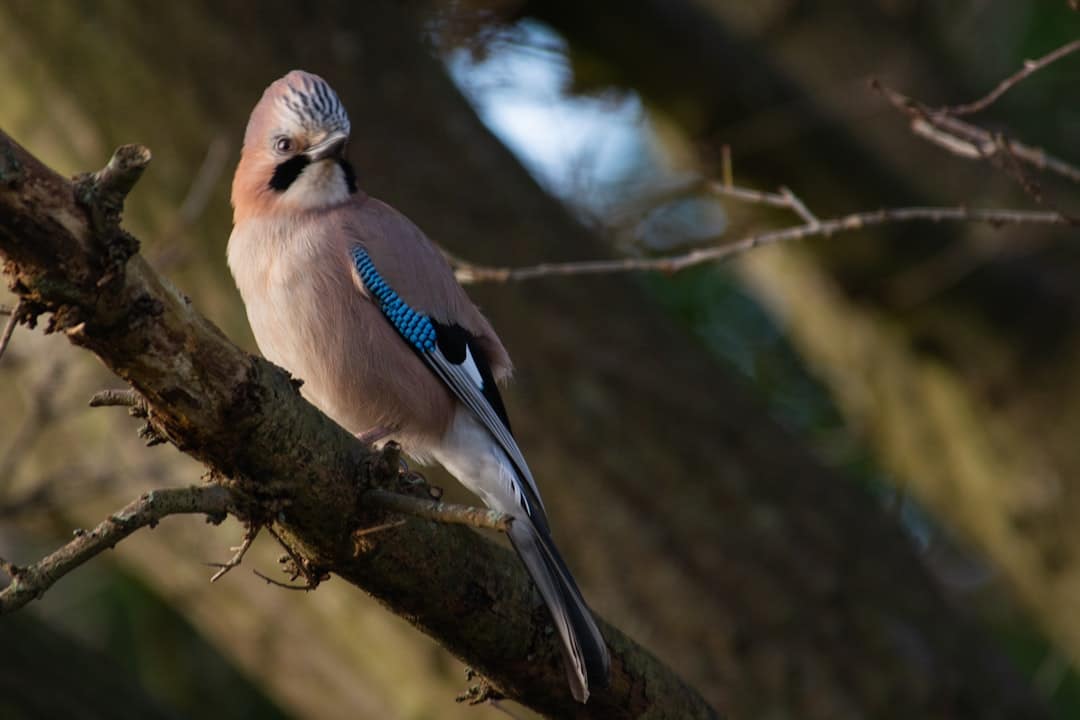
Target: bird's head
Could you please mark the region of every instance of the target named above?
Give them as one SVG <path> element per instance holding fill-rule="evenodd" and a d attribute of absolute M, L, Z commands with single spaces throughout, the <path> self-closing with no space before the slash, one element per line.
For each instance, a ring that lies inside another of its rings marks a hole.
<path fill-rule="evenodd" d="M 321 77 L 296 69 L 270 85 L 252 112 L 247 127 L 240 161 L 234 177 L 232 195 L 235 222 L 247 217 L 312 210 L 342 203 L 357 190 L 352 168 L 344 156 L 351 123 L 338 96 Z"/>

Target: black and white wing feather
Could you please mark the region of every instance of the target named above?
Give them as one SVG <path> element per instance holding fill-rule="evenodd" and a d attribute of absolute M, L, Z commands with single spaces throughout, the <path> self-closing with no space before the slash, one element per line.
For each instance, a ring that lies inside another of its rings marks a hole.
<path fill-rule="evenodd" d="M 496 440 L 512 463 L 520 480 L 519 487 L 515 488 L 520 503 L 533 520 L 546 529 L 547 522 L 540 494 L 526 462 L 512 434 L 509 421 L 491 369 L 480 345 L 468 331 L 457 325 L 440 323 L 409 307 L 385 281 L 364 249 L 358 246 L 352 249 L 352 260 L 363 285 L 388 321 L 462 403 L 471 410 Z"/>

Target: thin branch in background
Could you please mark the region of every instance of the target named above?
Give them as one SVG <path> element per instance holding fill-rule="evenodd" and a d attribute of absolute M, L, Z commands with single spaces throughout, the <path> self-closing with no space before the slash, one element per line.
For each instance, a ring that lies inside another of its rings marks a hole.
<path fill-rule="evenodd" d="M 819 220 L 793 192 L 788 188 L 783 185 L 780 189 L 780 193 L 788 203 L 788 206 L 805 221 L 808 226 L 815 226 L 820 224 Z"/>
<path fill-rule="evenodd" d="M 9 317 L 0 336 L 0 357 L 1 359 L 12 337 L 14 330 L 20 319 L 23 300 L 19 299 L 12 310 L 8 313 Z"/>
<path fill-rule="evenodd" d="M 910 117 L 912 132 L 958 156 L 970 159 L 985 159 L 994 156 L 998 151 L 994 133 L 945 112 L 933 109 L 876 80 L 872 80 L 871 88 L 878 92 L 894 107 Z M 1040 170 L 1051 172 L 1074 183 L 1080 183 L 1080 168 L 1041 149 L 1013 139 L 1005 139 L 1009 150 L 1020 160 Z"/>
<path fill-rule="evenodd" d="M 24 457 L 32 447 L 34 440 L 56 417 L 54 403 L 57 397 L 57 387 L 63 379 L 69 367 L 63 356 L 52 356 L 41 375 L 28 390 L 24 382 L 17 385 L 19 389 L 24 392 L 24 409 L 21 422 L 17 430 L 10 434 L 8 444 L 0 454 L 0 496 L 5 494 L 7 487 L 12 481 L 18 467 Z"/>
<path fill-rule="evenodd" d="M 241 544 L 230 549 L 234 551 L 234 556 L 224 563 L 206 563 L 210 566 L 220 568 L 210 579 L 210 583 L 214 583 L 226 574 L 232 569 L 240 565 L 247 552 L 256 538 L 262 526 L 252 521 L 245 530 Z"/>
<path fill-rule="evenodd" d="M 792 205 L 789 197 L 781 193 L 773 193 L 712 181 L 705 181 L 701 186 L 708 192 L 719 197 L 725 197 L 748 203 L 763 205 L 780 208 L 789 209 L 798 214 Z"/>
<path fill-rule="evenodd" d="M 199 219 L 210 202 L 214 188 L 226 169 L 231 150 L 231 144 L 226 135 L 218 134 L 209 144 L 200 165 L 195 174 L 180 205 L 179 209 L 156 245 L 158 249 L 152 259 L 154 264 L 162 271 L 172 268 L 184 261 L 188 245 L 178 242 L 182 233 Z"/>
<path fill-rule="evenodd" d="M 42 596 L 57 580 L 143 527 L 155 527 L 162 518 L 177 514 L 203 514 L 214 517 L 226 514 L 232 506 L 232 493 L 220 485 L 203 485 L 181 488 L 170 488 L 148 492 L 109 517 L 91 531 L 76 531 L 75 536 L 70 542 L 44 558 L 28 566 L 20 567 L 0 558 L 0 567 L 11 577 L 11 581 L 0 593 L 0 615 L 11 612 Z"/>
<path fill-rule="evenodd" d="M 1046 198 L 1041 187 L 1026 171 L 1020 160 L 1015 154 L 1004 136 L 999 133 L 995 135 L 995 144 L 998 149 L 1001 161 L 1000 165 L 1006 172 L 1036 204 L 1060 213 L 1075 225 L 1080 225 L 1080 218 L 1067 213 Z"/>
<path fill-rule="evenodd" d="M 828 237 L 883 225 L 919 222 L 940 223 L 952 222 L 988 224 L 995 227 L 1007 225 L 1071 225 L 1070 219 L 1057 212 L 1010 209 L 978 209 L 958 207 L 915 207 L 891 208 L 864 212 L 746 236 L 729 243 L 697 249 L 684 254 L 652 258 L 639 257 L 558 263 L 546 263 L 516 268 L 458 264 L 454 266 L 457 279 L 463 284 L 486 282 L 502 283 L 554 276 L 575 276 L 647 271 L 674 273 L 702 264 L 724 261 L 758 247 L 816 237 Z"/>
<path fill-rule="evenodd" d="M 252 569 L 252 573 L 269 584 L 281 588 L 291 590 L 308 592 L 316 589 L 317 585 L 310 584 L 296 585 L 285 583 L 271 578 L 256 569 Z"/>
<path fill-rule="evenodd" d="M 505 513 L 482 508 L 445 503 L 382 490 L 374 489 L 364 493 L 363 500 L 383 509 L 448 524 L 459 524 L 481 529 L 487 529 L 508 532 L 513 518 Z"/>
<path fill-rule="evenodd" d="M 991 92 L 979 99 L 969 103 L 940 108 L 939 112 L 956 116 L 968 115 L 980 112 L 990 106 L 1013 87 L 1039 70 L 1075 52 L 1080 50 L 1080 38 L 1064 45 L 1036 60 L 1026 60 L 1022 69 L 1000 82 Z"/>
<path fill-rule="evenodd" d="M 0 305 L 0 316 L 6 316 L 12 314 L 14 308 L 4 305 Z"/>

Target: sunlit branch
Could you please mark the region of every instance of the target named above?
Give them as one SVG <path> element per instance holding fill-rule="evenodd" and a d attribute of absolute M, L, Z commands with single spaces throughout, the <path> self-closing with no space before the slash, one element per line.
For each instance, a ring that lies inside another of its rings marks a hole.
<path fill-rule="evenodd" d="M 90 531 L 77 530 L 72 540 L 51 554 L 28 566 L 19 566 L 0 558 L 0 568 L 11 577 L 11 581 L 0 593 L 0 615 L 11 612 L 42 596 L 56 581 L 103 551 L 111 548 L 137 530 L 147 526 L 154 527 L 162 518 L 177 514 L 204 514 L 215 518 L 224 516 L 231 506 L 232 493 L 220 485 L 205 485 L 182 488 L 170 488 L 148 492 L 109 517 Z"/>
<path fill-rule="evenodd" d="M 508 532 L 512 517 L 498 511 L 475 507 L 440 502 L 382 490 L 367 490 L 362 499 L 387 510 L 448 524 L 459 524 L 481 529 L 491 529 L 503 532 Z"/>

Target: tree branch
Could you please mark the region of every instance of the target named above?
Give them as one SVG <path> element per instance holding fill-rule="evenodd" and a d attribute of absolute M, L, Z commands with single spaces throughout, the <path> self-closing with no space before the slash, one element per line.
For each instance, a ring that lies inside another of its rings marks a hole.
<path fill-rule="evenodd" d="M 895 108 L 911 117 L 911 129 L 916 134 L 959 156 L 971 159 L 985 159 L 995 156 L 998 152 L 999 143 L 994 133 L 952 115 L 947 112 L 930 108 L 924 104 L 875 80 L 871 84 L 872 89 L 880 93 Z M 1080 168 L 1050 154 L 1044 150 L 1010 138 L 1004 138 L 1003 142 L 1016 158 L 1040 170 L 1051 172 L 1074 183 L 1080 183 Z"/>
<path fill-rule="evenodd" d="M 157 275 L 137 253 L 136 241 L 117 227 L 116 192 L 130 190 L 130 184 L 92 176 L 73 183 L 61 178 L 0 131 L 0 252 L 11 287 L 28 306 L 28 316 L 52 313 L 47 332 L 62 332 L 75 344 L 93 352 L 145 400 L 153 429 L 186 453 L 206 464 L 220 483 L 274 509 L 267 529 L 276 533 L 312 567 L 333 572 L 377 597 L 389 608 L 435 638 L 488 679 L 504 695 L 552 717 L 715 717 L 715 712 L 673 672 L 616 629 L 599 621 L 614 660 L 610 687 L 595 690 L 586 706 L 575 704 L 567 689 L 559 646 L 528 579 L 514 555 L 465 528 L 412 520 L 353 542 L 352 532 L 375 524 L 383 510 L 364 505 L 362 494 L 373 487 L 392 488 L 398 472 L 298 395 L 297 384 L 281 369 L 241 351 L 192 307 L 188 299 Z M 149 154 L 130 152 L 116 162 L 133 167 Z"/>
<path fill-rule="evenodd" d="M 11 578 L 11 582 L 0 591 L 0 615 L 11 612 L 40 597 L 60 578 L 143 527 L 154 527 L 162 518 L 177 514 L 205 514 L 213 518 L 223 518 L 233 505 L 233 494 L 221 485 L 204 485 L 195 487 L 165 489 L 148 492 L 109 517 L 90 531 L 77 530 L 73 539 L 64 546 L 42 559 L 28 566 L 18 566 L 0 558 L 0 566 Z"/>
<path fill-rule="evenodd" d="M 1064 45 L 1036 60 L 1026 60 L 1021 70 L 1003 80 L 992 90 L 988 94 L 977 100 L 964 104 L 942 107 L 940 112 L 957 116 L 972 114 L 983 111 L 995 102 L 1010 89 L 1034 73 L 1052 63 L 1075 52 L 1080 49 L 1080 38 Z"/>
<path fill-rule="evenodd" d="M 365 493 L 363 497 L 364 501 L 394 512 L 405 514 L 442 523 L 464 525 L 470 527 L 508 532 L 512 517 L 498 511 L 482 508 L 445 503 L 377 489 L 373 489 Z"/>
<path fill-rule="evenodd" d="M 459 281 L 465 284 L 485 282 L 501 283 L 526 280 L 549 276 L 589 275 L 637 271 L 655 271 L 675 273 L 697 265 L 726 260 L 758 247 L 816 237 L 828 237 L 881 225 L 920 222 L 942 223 L 947 222 L 985 223 L 996 227 L 1006 225 L 1069 225 L 1071 220 L 1060 212 L 1011 209 L 984 209 L 960 207 L 914 207 L 881 209 L 818 221 L 795 196 L 791 196 L 801 210 L 785 200 L 783 204 L 809 220 L 806 224 L 746 236 L 725 244 L 701 248 L 680 255 L 659 257 L 634 257 L 560 263 L 545 263 L 518 268 L 483 266 L 457 260 L 454 268 Z M 759 193 L 772 206 L 774 195 Z M 742 193 L 758 193 L 750 190 L 737 189 Z"/>

